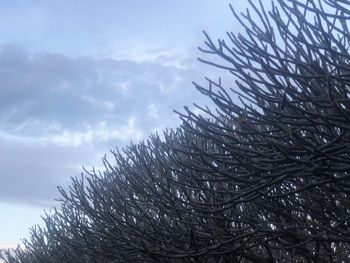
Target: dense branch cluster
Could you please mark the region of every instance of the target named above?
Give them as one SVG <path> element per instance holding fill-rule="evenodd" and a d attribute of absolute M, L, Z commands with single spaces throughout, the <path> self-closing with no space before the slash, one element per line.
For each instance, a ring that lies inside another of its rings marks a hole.
<path fill-rule="evenodd" d="M 195 83 L 196 88 L 215 103 L 216 110 L 198 106 L 203 114 L 196 114 L 187 108 L 179 114 L 183 122 L 178 129 L 166 131 L 163 136 L 153 135 L 147 140 L 113 153 L 115 158 L 114 163 L 104 160 L 105 172 L 91 172 L 72 181 L 69 191 L 61 190 L 60 208 L 44 216 L 45 226 L 32 228 L 30 240 L 25 240 L 24 246 L 3 257 L 8 262 L 28 263 L 65 262 L 208 262 L 348 262 L 350 255 L 350 56 L 350 33 L 348 27 L 350 16 L 350 2 L 346 0 L 277 0 L 268 13 L 261 3 L 251 2 L 251 10 L 239 15 L 232 9 L 234 15 L 244 29 L 242 34 L 227 33 L 227 41 L 221 39 L 215 42 L 207 35 L 202 61 L 231 73 L 235 79 L 234 88 L 225 87 L 220 81 L 208 80 L 208 88 Z M 217 59 L 213 62 L 212 55 Z"/>

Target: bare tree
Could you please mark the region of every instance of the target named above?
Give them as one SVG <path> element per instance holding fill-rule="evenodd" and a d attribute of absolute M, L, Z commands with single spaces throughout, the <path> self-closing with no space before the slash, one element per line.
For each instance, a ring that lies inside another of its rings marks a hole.
<path fill-rule="evenodd" d="M 43 217 L 46 226 L 33 228 L 30 239 L 25 241 L 25 247 L 3 257 L 8 262 L 185 262 L 348 262 L 350 254 L 350 200 L 350 156 L 350 56 L 349 52 L 350 38 L 348 27 L 350 16 L 350 2 L 345 0 L 276 0 L 268 12 L 261 2 L 250 1 L 251 10 L 239 15 L 231 8 L 234 16 L 244 29 L 242 34 L 227 33 L 227 39 L 214 42 L 205 32 L 206 40 L 201 61 L 231 74 L 235 80 L 233 87 L 226 87 L 223 82 L 209 79 L 207 87 L 194 83 L 197 89 L 215 103 L 217 109 L 197 106 L 203 114 L 196 114 L 187 108 L 179 114 L 184 123 L 178 129 L 165 131 L 163 140 L 154 134 L 146 141 L 114 152 L 115 163 L 105 161 L 105 172 L 93 171 L 73 180 L 69 190 L 60 189 L 62 207 Z"/>

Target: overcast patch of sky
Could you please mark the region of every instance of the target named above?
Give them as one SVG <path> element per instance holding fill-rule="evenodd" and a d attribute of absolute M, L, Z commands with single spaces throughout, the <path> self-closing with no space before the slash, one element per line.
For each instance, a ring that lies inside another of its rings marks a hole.
<path fill-rule="evenodd" d="M 24 229 L 38 217 L 38 210 L 51 207 L 57 194 L 56 185 L 67 185 L 71 176 L 78 176 L 82 167 L 100 166 L 100 158 L 111 149 L 128 145 L 130 141 L 145 138 L 152 132 L 175 126 L 180 122 L 171 109 L 179 109 L 194 102 L 207 103 L 191 85 L 192 80 L 201 80 L 206 75 L 215 74 L 213 70 L 199 65 L 195 60 L 199 54 L 195 48 L 203 42 L 202 29 L 208 30 L 214 37 L 222 36 L 226 30 L 236 30 L 226 0 L 215 2 L 209 0 L 201 1 L 135 1 L 52 1 L 40 0 L 16 1 L 3 1 L 0 5 L 0 94 L 0 177 L 2 184 L 0 195 L 0 209 L 9 213 L 0 216 L 0 245 L 18 242 L 20 237 L 26 236 Z M 27 222 L 20 220 L 8 225 L 13 214 L 17 217 L 29 218 Z"/>
<path fill-rule="evenodd" d="M 185 49 L 192 45 L 196 45 L 203 29 L 222 31 L 230 20 L 228 6 L 229 1 L 224 0 L 214 3 L 208 0 L 200 1 L 174 1 L 166 0 L 140 1 L 136 0 L 126 1 L 103 1 L 103 5 L 100 1 L 39 1 L 15 1 L 0 4 L 0 13 L 2 20 L 0 27 L 0 42 L 6 42 L 11 41 L 19 43 L 31 51 L 42 51 L 61 52 L 65 54 L 75 56 L 80 55 L 129 56 L 131 51 L 137 52 L 136 49 L 165 49 L 172 50 Z"/>

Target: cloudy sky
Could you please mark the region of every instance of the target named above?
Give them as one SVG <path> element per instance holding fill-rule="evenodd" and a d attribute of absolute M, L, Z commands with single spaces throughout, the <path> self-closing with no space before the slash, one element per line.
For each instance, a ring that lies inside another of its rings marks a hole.
<path fill-rule="evenodd" d="M 204 28 L 215 37 L 223 36 L 225 31 L 237 29 L 228 7 L 229 1 L 195 0 L 130 0 L 126 1 L 98 0 L 55 1 L 43 0 L 12 1 L 0 1 L 0 247 L 12 246 L 27 236 L 28 227 L 39 222 L 43 210 L 55 206 L 54 198 L 58 197 L 56 185 L 68 186 L 71 176 L 79 176 L 83 166 L 90 170 L 92 166 L 100 167 L 102 155 L 113 149 L 147 137 L 151 132 L 161 131 L 166 127 L 174 127 L 179 124 L 178 117 L 171 111 L 196 102 L 206 104 L 205 99 L 192 87 L 191 80 L 204 83 L 204 77 L 213 73 L 211 68 L 199 64 L 196 59 L 200 54 L 196 48 L 202 45 L 204 38 L 201 32 Z"/>

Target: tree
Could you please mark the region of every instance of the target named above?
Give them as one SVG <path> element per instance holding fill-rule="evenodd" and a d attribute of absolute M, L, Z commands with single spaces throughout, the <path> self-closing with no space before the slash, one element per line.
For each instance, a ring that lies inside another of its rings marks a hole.
<path fill-rule="evenodd" d="M 61 190 L 61 207 L 50 214 L 43 216 L 46 226 L 33 228 L 30 240 L 25 240 L 25 249 L 17 248 L 14 256 L 8 255 L 7 262 L 262 262 L 347 262 L 350 255 L 350 200 L 350 156 L 350 63 L 348 22 L 350 18 L 350 2 L 345 0 L 276 0 L 268 13 L 261 2 L 250 2 L 252 11 L 239 15 L 231 8 L 234 16 L 244 29 L 244 34 L 227 34 L 228 40 L 219 39 L 216 43 L 206 34 L 203 62 L 231 73 L 235 77 L 234 88 L 225 88 L 221 81 L 208 80 L 208 88 L 194 83 L 197 89 L 215 103 L 217 109 L 197 106 L 203 114 L 196 114 L 187 108 L 179 115 L 183 122 L 178 129 L 165 131 L 163 139 L 153 134 L 147 141 L 127 147 L 121 152 L 114 152 L 115 164 L 104 160 L 105 172 L 93 171 L 73 180 L 69 191 Z M 211 55 L 222 60 L 212 60 Z"/>

